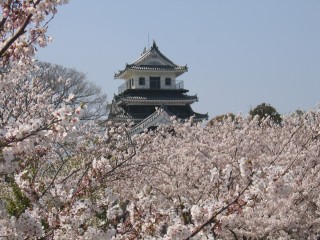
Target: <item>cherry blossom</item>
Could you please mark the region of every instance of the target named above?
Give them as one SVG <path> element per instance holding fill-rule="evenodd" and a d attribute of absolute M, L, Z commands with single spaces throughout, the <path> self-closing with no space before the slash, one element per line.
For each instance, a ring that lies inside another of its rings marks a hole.
<path fill-rule="evenodd" d="M 48 24 L 57 11 L 57 6 L 68 2 L 60 0 L 36 0 L 32 1 L 6 0 L 0 2 L 2 10 L 0 56 L 1 60 L 0 93 L 0 237 L 11 239 L 263 239 L 318 239 L 320 232 L 320 143 L 320 109 L 311 110 L 299 115 L 293 114 L 283 117 L 280 125 L 267 118 L 260 121 L 257 117 L 235 116 L 211 122 L 209 127 L 191 120 L 184 122 L 172 117 L 171 124 L 133 136 L 129 135 L 131 125 L 97 121 L 80 121 L 85 105 L 69 107 L 75 96 L 70 92 L 57 105 L 55 100 L 56 94 L 47 83 L 31 73 L 39 67 L 33 62 L 37 47 L 45 47 L 50 39 L 46 34 Z M 60 77 L 55 80 L 61 83 L 71 81 Z"/>

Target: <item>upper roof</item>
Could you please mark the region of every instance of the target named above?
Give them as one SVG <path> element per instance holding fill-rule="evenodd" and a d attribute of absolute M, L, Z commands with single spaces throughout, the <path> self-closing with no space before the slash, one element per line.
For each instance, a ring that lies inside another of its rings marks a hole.
<path fill-rule="evenodd" d="M 152 47 L 149 49 L 144 51 L 141 55 L 135 62 L 131 64 L 126 64 L 125 70 L 121 70 L 115 74 L 114 79 L 130 79 L 132 72 L 169 72 L 174 73 L 176 77 L 182 74 L 188 70 L 187 65 L 183 66 L 177 65 L 160 52 L 154 40 Z"/>

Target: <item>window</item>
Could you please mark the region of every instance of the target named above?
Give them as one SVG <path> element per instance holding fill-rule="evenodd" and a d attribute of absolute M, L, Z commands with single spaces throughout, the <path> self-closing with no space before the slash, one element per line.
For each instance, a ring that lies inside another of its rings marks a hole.
<path fill-rule="evenodd" d="M 134 79 L 132 77 L 131 82 L 131 86 L 134 86 Z"/>
<path fill-rule="evenodd" d="M 160 89 L 160 77 L 150 77 L 150 89 Z"/>
<path fill-rule="evenodd" d="M 139 85 L 145 85 L 145 78 L 144 77 L 140 77 L 139 80 Z"/>
<path fill-rule="evenodd" d="M 171 78 L 165 78 L 165 85 L 171 85 Z"/>
<path fill-rule="evenodd" d="M 126 89 L 130 89 L 131 87 L 131 81 L 128 80 L 126 83 Z"/>

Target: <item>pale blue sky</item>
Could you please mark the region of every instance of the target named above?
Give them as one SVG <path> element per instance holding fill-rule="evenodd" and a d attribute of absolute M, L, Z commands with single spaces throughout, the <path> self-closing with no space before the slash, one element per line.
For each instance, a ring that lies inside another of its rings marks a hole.
<path fill-rule="evenodd" d="M 123 81 L 113 79 L 114 72 L 124 68 L 126 63 L 131 63 L 139 57 L 144 47 L 148 47 L 148 34 L 151 43 L 154 38 L 161 52 L 178 65 L 188 65 L 189 71 L 180 77 L 190 94 L 198 94 L 199 102 L 192 105 L 194 110 L 201 113 L 208 112 L 210 117 L 230 112 L 247 114 L 250 109 L 263 102 L 271 103 L 282 115 L 297 110 L 315 108 L 320 101 L 320 0 L 173 0 L 89 0 L 71 0 L 70 4 L 61 7 L 56 17 L 49 25 L 49 33 L 55 40 L 45 49 L 39 49 L 38 59 L 76 69 L 87 74 L 89 80 L 101 86 L 110 101 Z"/>

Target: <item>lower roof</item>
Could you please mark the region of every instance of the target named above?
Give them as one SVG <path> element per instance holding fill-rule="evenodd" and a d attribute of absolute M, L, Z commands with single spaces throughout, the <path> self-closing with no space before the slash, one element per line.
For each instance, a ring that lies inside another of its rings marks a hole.
<path fill-rule="evenodd" d="M 197 101 L 198 99 L 197 95 L 190 95 L 184 94 L 188 91 L 186 90 L 181 90 L 183 89 L 175 90 L 165 90 L 161 89 L 157 90 L 152 90 L 132 89 L 130 90 L 125 92 L 121 94 L 117 95 L 114 96 L 115 101 L 117 102 L 121 100 L 188 100 Z"/>
<path fill-rule="evenodd" d="M 157 108 L 161 108 L 165 110 L 169 115 L 174 116 L 175 116 L 180 119 L 187 119 L 192 117 L 196 120 L 207 120 L 208 118 L 208 114 L 203 114 L 197 113 L 193 111 L 190 105 L 176 106 L 162 106 L 157 105 L 153 106 L 148 106 L 148 111 L 136 111 L 129 107 L 130 108 L 128 108 L 124 106 L 123 107 L 119 106 L 115 106 L 114 111 L 112 108 L 109 115 L 109 120 L 121 121 L 122 122 L 128 120 L 132 120 L 136 122 L 138 122 L 142 121 L 155 112 Z"/>

